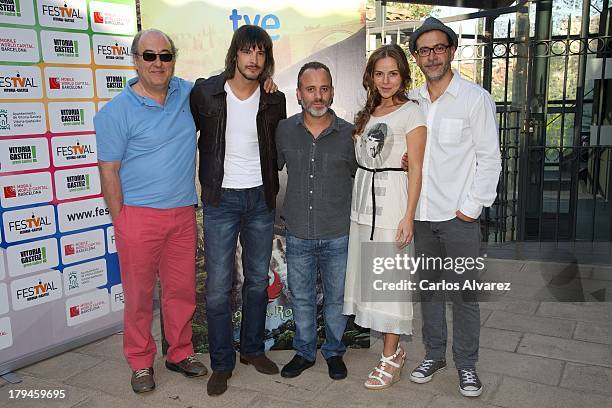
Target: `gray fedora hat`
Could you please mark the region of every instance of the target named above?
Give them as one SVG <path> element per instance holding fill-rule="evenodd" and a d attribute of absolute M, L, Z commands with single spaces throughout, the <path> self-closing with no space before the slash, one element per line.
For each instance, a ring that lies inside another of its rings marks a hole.
<path fill-rule="evenodd" d="M 428 17 L 419 28 L 412 33 L 410 37 L 409 43 L 409 47 L 411 52 L 416 52 L 416 43 L 419 36 L 425 33 L 430 31 L 437 30 L 441 31 L 447 34 L 451 41 L 453 46 L 458 47 L 458 39 L 456 33 L 449 27 L 439 20 L 433 17 Z"/>

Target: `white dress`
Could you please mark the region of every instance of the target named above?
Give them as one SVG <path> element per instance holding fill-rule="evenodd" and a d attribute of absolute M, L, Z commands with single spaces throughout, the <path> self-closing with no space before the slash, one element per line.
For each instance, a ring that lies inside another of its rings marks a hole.
<path fill-rule="evenodd" d="M 362 244 L 371 243 L 391 243 L 387 246 L 379 245 L 373 248 L 377 251 L 383 251 L 394 243 L 398 224 L 405 214 L 408 196 L 407 173 L 400 171 L 392 171 L 374 172 L 359 168 L 356 174 L 353 186 L 348 256 L 345 286 L 343 313 L 347 315 L 355 314 L 355 321 L 359 326 L 386 333 L 405 334 L 412 334 L 412 321 L 413 317 L 412 304 L 408 291 L 401 293 L 402 301 L 371 301 L 374 291 L 370 284 L 362 287 L 361 282 L 369 282 L 362 274 L 367 273 L 372 274 L 371 265 L 361 268 Z M 416 102 L 409 101 L 395 111 L 379 117 L 371 116 L 362 134 L 358 136 L 355 145 L 355 151 L 358 164 L 368 169 L 395 169 L 401 167 L 401 159 L 406 149 L 406 134 L 418 126 L 425 126 L 426 122 Z M 373 241 L 370 240 L 373 220 L 372 177 L 374 177 L 374 188 L 376 204 L 375 228 L 373 230 Z M 410 256 L 414 256 L 414 247 L 412 243 L 402 250 Z"/>

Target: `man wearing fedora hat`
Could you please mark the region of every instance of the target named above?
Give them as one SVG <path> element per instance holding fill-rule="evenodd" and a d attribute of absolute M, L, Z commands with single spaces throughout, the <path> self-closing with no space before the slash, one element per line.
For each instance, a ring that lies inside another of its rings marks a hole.
<path fill-rule="evenodd" d="M 410 36 L 410 50 L 426 79 L 426 84 L 411 92 L 410 97 L 418 101 L 427 119 L 428 137 L 423 166 L 423 184 L 415 221 L 415 247 L 417 256 L 461 260 L 478 259 L 481 239 L 479 220 L 483 207 L 491 206 L 495 199 L 501 164 L 495 104 L 490 94 L 477 84 L 463 79 L 457 71 L 450 70 L 458 42 L 455 32 L 436 18 L 430 17 Z M 453 322 L 453 357 L 459 376 L 459 389 L 463 396 L 476 397 L 482 393 L 482 385 L 476 371 L 480 330 L 480 312 L 475 293 L 467 290 L 441 291 L 421 291 L 423 323 L 422 333 L 426 354 L 424 359 L 412 372 L 410 377 L 413 382 L 424 383 L 430 381 L 436 372 L 446 367 L 447 330 L 445 312 L 445 296 L 452 300 Z M 478 269 L 464 270 L 457 267 L 459 263 L 454 261 L 455 269 L 433 270 L 421 270 L 419 278 L 431 282 L 452 282 L 462 289 L 464 281 L 477 279 Z"/>

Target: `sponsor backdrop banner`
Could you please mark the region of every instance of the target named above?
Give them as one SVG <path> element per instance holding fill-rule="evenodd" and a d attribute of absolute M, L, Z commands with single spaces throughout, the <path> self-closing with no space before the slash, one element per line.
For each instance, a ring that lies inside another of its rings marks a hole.
<path fill-rule="evenodd" d="M 349 122 L 365 100 L 361 90 L 361 79 L 365 63 L 365 27 L 364 4 L 361 0 L 313 0 L 306 2 L 299 0 L 195 0 L 148 0 L 142 2 L 140 8 L 143 28 L 158 28 L 168 33 L 175 41 L 179 51 L 175 74 L 190 80 L 217 74 L 222 71 L 226 53 L 234 31 L 243 24 L 256 24 L 267 30 L 273 40 L 276 69 L 274 79 L 287 98 L 287 111 L 290 116 L 299 111 L 295 95 L 296 82 L 299 69 L 305 62 L 315 60 L 325 63 L 331 70 L 335 86 L 334 111 Z M 279 215 L 284 196 L 285 173 L 281 173 L 281 191 L 278 198 L 277 230 L 269 273 L 269 301 L 266 329 L 266 349 L 291 348 L 295 329 L 291 305 L 291 296 L 287 288 L 287 272 L 285 256 L 285 242 Z M 198 252 L 198 266 L 197 307 L 194 319 L 194 345 L 197 351 L 207 351 L 206 309 L 204 304 L 205 278 L 201 230 Z M 241 317 L 241 298 L 242 272 L 239 247 L 236 258 L 234 297 L 233 303 L 234 311 L 235 343 L 238 348 L 239 332 Z M 354 347 L 368 347 L 369 335 L 350 321 L 344 342 Z M 317 298 L 319 307 L 318 334 L 324 337 L 322 314 L 322 294 L 319 286 Z M 200 229 L 202 222 L 201 209 L 198 213 Z"/>
<path fill-rule="evenodd" d="M 120 328 L 122 321 L 123 296 L 110 216 L 102 196 L 97 161 L 93 117 L 103 104 L 118 93 L 135 73 L 131 68 L 129 49 L 136 27 L 136 11 L 134 0 L 1 0 L 0 9 L 0 214 L 2 226 L 0 230 L 0 374 L 10 371 Z"/>

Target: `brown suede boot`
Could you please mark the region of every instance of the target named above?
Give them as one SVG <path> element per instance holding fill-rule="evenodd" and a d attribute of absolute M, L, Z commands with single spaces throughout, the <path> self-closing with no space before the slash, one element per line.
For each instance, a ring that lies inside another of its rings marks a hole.
<path fill-rule="evenodd" d="M 227 383 L 228 379 L 232 376 L 232 370 L 213 370 L 212 374 L 208 381 L 207 386 L 207 392 L 209 396 L 217 396 L 223 394 L 227 389 Z"/>
<path fill-rule="evenodd" d="M 248 356 L 240 355 L 240 362 L 247 365 L 253 365 L 257 371 L 266 374 L 273 375 L 279 373 L 279 369 L 277 365 L 264 354 L 253 356 Z"/>

